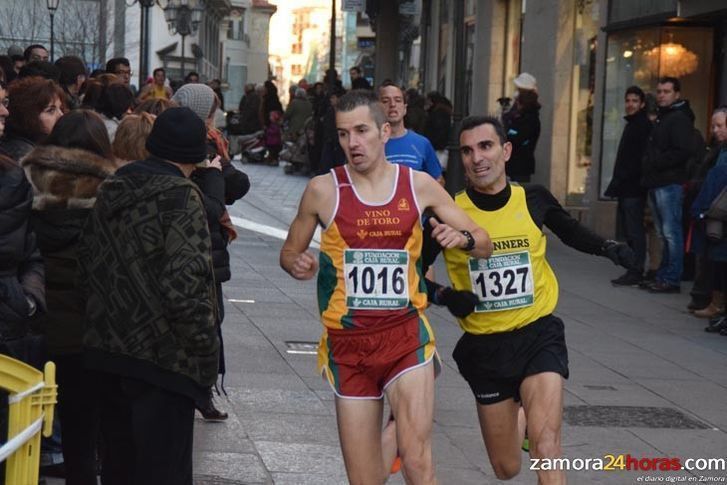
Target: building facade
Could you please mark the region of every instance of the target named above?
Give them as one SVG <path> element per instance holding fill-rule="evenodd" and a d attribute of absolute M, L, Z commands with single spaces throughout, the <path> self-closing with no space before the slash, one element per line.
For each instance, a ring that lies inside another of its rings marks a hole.
<path fill-rule="evenodd" d="M 276 11 L 276 7 L 264 0 L 232 0 L 232 6 L 228 14 L 223 20 L 223 27 L 221 31 L 223 50 L 223 72 L 221 76 L 224 82 L 225 89 L 225 110 L 236 109 L 244 93 L 244 85 L 250 83 L 261 83 L 268 79 L 269 75 L 268 57 L 269 53 L 269 30 L 271 17 Z"/>
<path fill-rule="evenodd" d="M 62 0 L 55 14 L 54 33 L 55 59 L 65 55 L 77 55 L 85 61 L 90 71 L 104 68 L 107 60 L 113 57 L 127 57 L 134 72 L 132 84 L 141 85 L 156 67 L 164 67 L 170 80 L 180 81 L 184 74 L 194 71 L 199 73 L 202 81 L 221 79 L 224 91 L 231 95 L 224 97 L 227 110 L 237 106 L 246 82 L 262 82 L 269 77 L 268 56 L 269 21 L 276 8 L 265 0 L 160 0 L 149 7 L 148 39 L 146 52 L 148 71 L 140 76 L 142 6 L 138 0 Z M 4 0 L 0 9 L 0 51 L 4 51 L 13 44 L 22 48 L 34 43 L 44 44 L 50 49 L 50 17 L 43 0 Z M 185 37 L 183 49 L 181 36 L 171 32 L 162 7 L 170 3 L 198 6 L 201 12 L 195 33 Z"/>
<path fill-rule="evenodd" d="M 710 115 L 713 108 L 727 101 L 727 3 L 716 0 L 465 0 L 463 19 L 455 19 L 451 2 L 444 0 L 423 0 L 421 66 L 423 91 L 437 89 L 453 100 L 455 96 L 455 76 L 465 76 L 465 104 L 463 114 L 501 114 L 500 100 L 514 94 L 513 78 L 520 72 L 528 72 L 536 77 L 542 108 L 540 112 L 542 129 L 535 155 L 537 168 L 532 180 L 547 186 L 570 211 L 602 234 L 613 237 L 615 229 L 615 202 L 602 196 L 611 178 L 616 151 L 623 127 L 623 95 L 629 85 L 639 85 L 646 93 L 654 93 L 657 79 L 666 75 L 678 77 L 682 83 L 682 97 L 689 99 L 696 116 L 695 126 L 708 140 Z M 464 65 L 455 66 L 455 32 L 464 31 Z"/>
<path fill-rule="evenodd" d="M 199 73 L 202 80 L 222 77 L 223 67 L 221 32 L 223 21 L 231 10 L 230 0 L 198 0 L 184 3 L 201 8 L 201 13 L 195 32 L 183 38 L 174 32 L 166 20 L 162 6 L 157 2 L 148 9 L 149 15 L 148 41 L 146 50 L 149 73 L 158 67 L 164 68 L 169 79 L 180 80 L 188 73 L 194 71 Z M 141 41 L 142 37 L 141 28 L 142 8 L 138 1 L 130 5 L 126 0 L 107 0 L 107 9 L 109 21 L 114 27 L 113 41 L 108 45 L 107 57 L 127 56 L 135 71 L 139 64 L 142 53 Z M 176 0 L 167 0 L 163 5 L 180 2 Z"/>

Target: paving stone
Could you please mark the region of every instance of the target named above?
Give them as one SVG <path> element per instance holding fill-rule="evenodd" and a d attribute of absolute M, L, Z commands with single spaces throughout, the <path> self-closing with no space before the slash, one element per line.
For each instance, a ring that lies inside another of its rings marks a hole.
<path fill-rule="evenodd" d="M 327 415 L 331 413 L 325 408 L 318 397 L 312 391 L 305 391 L 281 389 L 251 389 L 229 388 L 228 394 L 236 412 L 240 414 L 248 414 L 252 412 L 262 412 L 317 415 Z"/>
<path fill-rule="evenodd" d="M 706 429 L 708 425 L 689 416 L 676 409 L 670 408 L 639 406 L 608 406 L 588 405 L 586 406 L 569 406 L 564 408 L 564 421 L 572 426 L 624 427 L 629 428 L 641 427 L 652 428 L 683 429 Z"/>
<path fill-rule="evenodd" d="M 304 444 L 266 441 L 257 441 L 256 446 L 267 469 L 273 472 L 301 473 L 334 477 L 338 478 L 340 483 L 346 483 L 345 470 L 338 445 L 328 445 Z"/>
<path fill-rule="evenodd" d="M 228 419 L 222 422 L 207 422 L 196 412 L 194 427 L 194 446 L 195 450 L 207 452 L 224 452 L 255 453 L 255 448 L 238 416 L 232 411 L 230 403 L 223 398 L 216 400 L 218 408 L 228 412 Z"/>
<path fill-rule="evenodd" d="M 338 437 L 335 416 L 328 415 L 284 414 L 266 412 L 264 413 L 252 413 L 244 416 L 248 437 L 255 441 L 263 441 L 293 443 L 303 443 L 332 445 L 338 445 Z"/>
<path fill-rule="evenodd" d="M 213 485 L 222 484 L 227 485 L 230 481 L 234 484 L 266 484 L 271 482 L 270 476 L 258 455 L 253 453 L 201 452 L 195 454 L 194 472 L 196 484 Z"/>

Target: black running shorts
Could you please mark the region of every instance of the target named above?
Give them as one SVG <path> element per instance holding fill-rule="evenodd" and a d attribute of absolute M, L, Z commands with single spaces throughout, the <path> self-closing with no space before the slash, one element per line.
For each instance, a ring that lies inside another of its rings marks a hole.
<path fill-rule="evenodd" d="M 522 328 L 512 331 L 493 334 L 477 335 L 466 333 L 461 337 L 452 354 L 461 374 L 469 384 L 478 403 L 485 405 L 499 402 L 512 398 L 516 401 L 520 401 L 519 389 L 522 382 L 528 376 L 544 372 L 555 372 L 567 379 L 569 375 L 567 351 L 562 320 L 552 315 L 547 315 Z"/>

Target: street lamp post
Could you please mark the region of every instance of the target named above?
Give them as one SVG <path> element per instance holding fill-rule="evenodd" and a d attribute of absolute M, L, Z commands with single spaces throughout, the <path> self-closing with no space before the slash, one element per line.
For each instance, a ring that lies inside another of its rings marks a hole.
<path fill-rule="evenodd" d="M 459 148 L 459 131 L 465 110 L 466 96 L 465 75 L 455 76 L 454 85 L 452 124 L 448 149 L 449 149 L 448 167 L 445 187 L 452 196 L 465 187 L 465 176 Z M 453 2 L 453 10 L 454 40 L 455 66 L 465 66 L 465 51 L 464 2 Z"/>
<path fill-rule="evenodd" d="M 157 0 L 137 0 L 141 8 L 140 29 L 140 41 L 139 76 L 139 90 L 145 84 L 148 73 L 148 59 L 149 37 L 149 22 L 150 8 L 153 7 Z"/>
<path fill-rule="evenodd" d="M 199 26 L 203 9 L 197 5 L 191 6 L 188 0 L 170 0 L 164 9 L 164 13 L 170 33 L 173 35 L 177 34 L 181 36 L 181 59 L 180 63 L 181 77 L 184 78 L 185 62 L 185 40 L 187 36 L 195 34 Z"/>
<path fill-rule="evenodd" d="M 47 4 L 47 8 L 50 14 L 50 61 L 53 62 L 54 60 L 54 17 L 55 13 L 59 6 L 60 0 L 46 0 Z"/>
<path fill-rule="evenodd" d="M 336 35 L 336 0 L 332 0 L 331 10 L 330 31 L 330 35 L 329 68 L 332 72 L 335 68 L 335 64 Z"/>

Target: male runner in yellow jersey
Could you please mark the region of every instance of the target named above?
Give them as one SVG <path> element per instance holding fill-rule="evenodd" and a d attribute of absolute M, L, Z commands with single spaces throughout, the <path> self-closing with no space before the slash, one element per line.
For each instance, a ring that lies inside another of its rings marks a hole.
<path fill-rule="evenodd" d="M 567 244 L 583 252 L 609 257 L 613 262 L 629 268 L 633 263 L 633 254 L 626 244 L 605 240 L 581 225 L 568 214 L 548 190 L 538 185 L 515 185 L 508 182 L 504 168 L 512 149 L 498 118 L 473 116 L 463 120 L 460 135 L 460 150 L 469 187 L 455 196 L 455 201 L 479 226 L 486 227 L 494 245 L 494 252 L 487 260 L 454 248 L 444 248 L 447 269 L 454 288 L 439 288 L 433 295 L 433 303 L 446 304 L 457 317 L 465 333 L 456 346 L 453 356 L 463 377 L 467 380 L 476 399 L 480 426 L 490 461 L 498 478 L 509 479 L 518 474 L 521 466 L 521 446 L 527 425 L 531 457 L 536 458 L 555 458 L 560 456 L 563 379 L 568 377 L 568 360 L 562 320 L 553 315 L 558 299 L 558 282 L 546 259 L 546 237 L 542 230 L 544 224 Z M 565 474 L 561 471 L 538 471 L 538 484 L 565 484 Z"/>
<path fill-rule="evenodd" d="M 281 266 L 296 279 L 311 279 L 318 272 L 318 300 L 324 330 L 319 349 L 319 369 L 334 389 L 340 442 L 349 480 L 355 484 L 382 484 L 386 479 L 398 448 L 407 482 L 419 484 L 435 483 L 431 444 L 435 350 L 433 333 L 423 312 L 427 302 L 421 273 L 422 211 L 429 207 L 444 223 L 434 222 L 433 237 L 445 248 L 460 248 L 477 257 L 488 257 L 493 248 L 487 233 L 471 221 L 437 182 L 427 174 L 387 162 L 384 149 L 391 131 L 376 95 L 370 91 L 354 90 L 342 97 L 336 106 L 336 122 L 340 142 L 347 159 L 347 164 L 310 180 L 280 255 Z M 323 228 L 319 261 L 307 250 L 318 223 Z M 384 394 L 388 399 L 396 424 L 391 423 L 381 430 Z"/>

